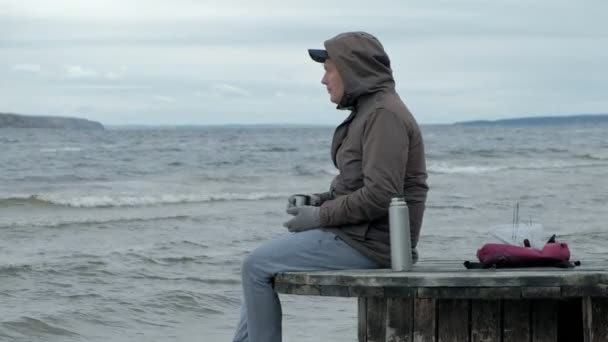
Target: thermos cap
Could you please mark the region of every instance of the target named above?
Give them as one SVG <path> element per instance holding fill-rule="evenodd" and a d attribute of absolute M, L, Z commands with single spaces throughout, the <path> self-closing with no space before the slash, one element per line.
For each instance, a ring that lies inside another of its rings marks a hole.
<path fill-rule="evenodd" d="M 391 198 L 391 204 L 405 204 L 405 198 L 401 195 L 396 195 Z"/>

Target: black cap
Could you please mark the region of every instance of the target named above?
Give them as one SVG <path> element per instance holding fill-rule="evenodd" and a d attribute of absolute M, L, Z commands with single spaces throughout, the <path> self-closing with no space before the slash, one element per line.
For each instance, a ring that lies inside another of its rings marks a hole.
<path fill-rule="evenodd" d="M 329 56 L 326 50 L 320 49 L 308 49 L 308 52 L 311 58 L 316 62 L 320 63 L 324 63 L 326 59 L 329 59 Z"/>

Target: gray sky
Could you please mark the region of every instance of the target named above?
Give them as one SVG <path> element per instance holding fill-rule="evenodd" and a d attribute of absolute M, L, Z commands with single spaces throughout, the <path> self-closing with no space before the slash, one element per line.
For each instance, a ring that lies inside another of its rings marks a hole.
<path fill-rule="evenodd" d="M 348 114 L 336 110 L 320 82 L 323 68 L 308 58 L 306 48 L 321 47 L 324 40 L 344 31 L 363 30 L 376 35 L 383 43 L 392 60 L 398 91 L 420 123 L 447 123 L 464 120 L 583 113 L 608 113 L 608 0 L 539 0 L 347 1 L 213 0 L 0 0 L 0 112 L 86 117 L 107 124 L 169 124 L 286 123 L 337 124 Z"/>

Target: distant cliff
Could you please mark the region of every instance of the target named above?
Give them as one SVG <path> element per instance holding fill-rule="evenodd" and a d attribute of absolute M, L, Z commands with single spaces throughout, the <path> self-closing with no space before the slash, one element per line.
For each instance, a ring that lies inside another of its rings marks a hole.
<path fill-rule="evenodd" d="M 608 123 L 608 114 L 597 114 L 593 115 L 580 115 L 558 116 L 531 117 L 515 118 L 491 121 L 483 120 L 459 122 L 455 123 L 457 125 L 478 126 L 501 125 L 547 125 L 560 125 L 583 124 L 589 124 Z"/>
<path fill-rule="evenodd" d="M 37 116 L 21 115 L 9 113 L 0 113 L 0 128 L 46 128 L 69 129 L 90 129 L 103 130 L 104 127 L 101 123 L 84 119 L 76 118 L 57 117 L 47 116 Z"/>

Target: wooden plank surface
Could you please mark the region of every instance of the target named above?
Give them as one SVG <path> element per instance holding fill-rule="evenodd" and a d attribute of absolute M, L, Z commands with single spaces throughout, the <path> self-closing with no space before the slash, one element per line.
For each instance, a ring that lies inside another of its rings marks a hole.
<path fill-rule="evenodd" d="M 387 298 L 386 301 L 386 335 L 385 342 L 412 342 L 413 336 L 414 298 Z"/>
<path fill-rule="evenodd" d="M 367 337 L 366 342 L 385 342 L 386 330 L 385 317 L 386 319 L 386 301 L 384 298 L 372 297 L 367 297 L 367 310 L 366 314 L 367 326 Z"/>
<path fill-rule="evenodd" d="M 586 262 L 582 266 L 573 269 L 545 268 L 495 269 L 467 270 L 460 263 L 441 261 L 420 262 L 411 272 L 394 272 L 386 269 L 309 272 L 290 272 L 278 274 L 275 278 L 275 290 L 280 293 L 292 294 L 355 297 L 363 296 L 414 297 L 413 289 L 417 289 L 416 297 L 427 298 L 439 298 L 454 295 L 458 298 L 514 298 L 520 296 L 526 298 L 540 298 L 575 297 L 580 298 L 585 296 L 604 297 L 608 298 L 608 261 Z M 467 290 L 445 290 L 448 288 L 459 288 L 480 289 L 479 295 Z M 509 288 L 522 288 L 521 293 L 505 290 Z M 501 289 L 493 292 L 487 288 Z"/>
<path fill-rule="evenodd" d="M 503 300 L 502 304 L 503 320 L 503 329 L 502 327 L 503 342 L 515 342 L 530 341 L 531 335 L 530 318 L 531 300 Z"/>
<path fill-rule="evenodd" d="M 557 298 L 561 297 L 561 287 L 557 286 L 551 287 L 522 287 L 521 292 L 522 290 L 522 298 Z"/>
<path fill-rule="evenodd" d="M 594 298 L 588 297 L 583 299 L 583 325 L 585 334 L 584 339 L 585 342 L 603 342 L 608 341 L 608 298 Z"/>
<path fill-rule="evenodd" d="M 437 317 L 438 342 L 469 342 L 469 300 L 455 299 L 437 300 L 438 319 Z"/>
<path fill-rule="evenodd" d="M 591 298 L 591 310 L 593 313 L 593 322 L 592 326 L 593 332 L 593 342 L 608 341 L 608 298 Z"/>
<path fill-rule="evenodd" d="M 415 298 L 414 301 L 414 310 L 415 312 L 413 326 L 413 342 L 436 342 L 436 299 Z"/>
<path fill-rule="evenodd" d="M 472 300 L 470 304 L 471 306 L 471 342 L 496 342 L 501 340 L 501 304 L 500 300 Z"/>
<path fill-rule="evenodd" d="M 291 272 L 278 274 L 275 278 L 275 283 L 284 283 L 315 286 L 383 287 L 527 287 L 548 288 L 552 287 L 589 288 L 597 289 L 597 284 L 608 284 L 608 265 L 598 264 L 591 266 L 569 269 L 550 268 L 469 270 L 453 265 L 444 269 L 433 269 L 433 265 L 415 268 L 410 272 L 393 272 L 387 269 L 327 271 L 319 272 Z M 608 290 L 603 293 L 608 297 Z"/>
<path fill-rule="evenodd" d="M 367 297 L 359 297 L 358 300 L 358 342 L 367 342 Z"/>
<path fill-rule="evenodd" d="M 531 313 L 532 317 L 532 342 L 557 342 L 558 337 L 557 334 L 557 324 L 558 320 L 557 313 L 558 312 L 557 301 L 549 299 L 537 299 L 532 301 L 532 309 Z"/>
<path fill-rule="evenodd" d="M 276 282 L 283 282 L 316 286 L 321 285 L 382 287 L 402 286 L 407 287 L 493 287 L 526 286 L 537 287 L 572 286 L 589 286 L 600 283 L 608 284 L 608 272 L 547 271 L 534 273 L 517 271 L 509 272 L 452 272 L 426 273 L 414 272 L 406 274 L 388 272 L 384 273 L 371 273 L 352 271 L 342 273 L 337 272 L 327 273 L 310 273 L 305 276 L 298 273 L 285 273 L 277 275 Z"/>
<path fill-rule="evenodd" d="M 431 288 L 417 288 L 417 298 L 435 298 L 439 299 L 443 298 L 450 299 L 497 299 L 510 298 L 515 299 L 523 297 L 521 293 L 522 289 L 517 287 L 436 287 Z"/>

